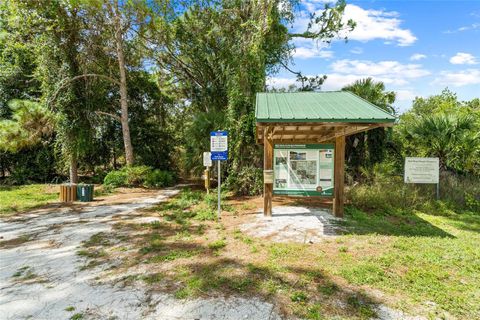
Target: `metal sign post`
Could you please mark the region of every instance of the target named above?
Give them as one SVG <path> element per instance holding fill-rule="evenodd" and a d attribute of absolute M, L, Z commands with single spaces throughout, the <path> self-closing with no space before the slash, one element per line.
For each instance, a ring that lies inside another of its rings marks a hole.
<path fill-rule="evenodd" d="M 217 188 L 218 192 L 218 210 L 217 214 L 219 220 L 221 216 L 221 161 L 226 161 L 228 158 L 228 131 L 213 131 L 210 133 L 211 151 L 211 161 L 216 160 L 218 163 L 218 184 Z"/>
<path fill-rule="evenodd" d="M 218 204 L 217 215 L 217 219 L 220 219 L 221 217 L 221 164 L 220 160 L 217 161 L 218 165 L 218 184 L 217 188 L 218 194 Z"/>

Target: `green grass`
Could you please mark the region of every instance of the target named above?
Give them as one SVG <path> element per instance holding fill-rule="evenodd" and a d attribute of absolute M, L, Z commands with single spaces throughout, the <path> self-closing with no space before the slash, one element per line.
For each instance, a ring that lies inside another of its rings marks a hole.
<path fill-rule="evenodd" d="M 211 243 L 208 244 L 208 248 L 213 250 L 216 251 L 217 251 L 223 248 L 227 245 L 226 241 L 222 239 L 211 242 Z"/>
<path fill-rule="evenodd" d="M 408 298 L 410 303 L 421 305 L 428 301 L 434 302 L 438 307 L 463 319 L 480 315 L 480 305 L 474 301 L 480 297 L 480 250 L 478 245 L 480 241 L 480 216 L 472 213 L 452 214 L 445 216 L 432 215 L 416 211 L 393 215 L 367 214 L 350 208 L 347 212 L 347 218 L 344 224 L 352 235 L 345 236 L 346 241 L 362 243 L 364 249 L 357 250 L 364 252 L 366 248 L 372 252 L 365 254 L 355 254 L 356 249 L 351 249 L 352 255 L 347 254 L 340 257 L 341 262 L 335 266 L 326 266 L 333 273 L 339 275 L 352 284 L 362 286 L 366 285 L 383 291 L 389 294 L 400 294 Z"/>
<path fill-rule="evenodd" d="M 70 318 L 70 320 L 79 320 L 84 319 L 84 315 L 81 313 L 77 313 L 73 315 Z"/>
<path fill-rule="evenodd" d="M 56 189 L 54 191 L 46 185 L 42 184 L 31 184 L 33 185 L 15 186 L 0 186 L 0 204 L 0 215 L 10 215 L 19 212 L 25 211 L 51 203 L 58 199 L 58 193 Z"/>

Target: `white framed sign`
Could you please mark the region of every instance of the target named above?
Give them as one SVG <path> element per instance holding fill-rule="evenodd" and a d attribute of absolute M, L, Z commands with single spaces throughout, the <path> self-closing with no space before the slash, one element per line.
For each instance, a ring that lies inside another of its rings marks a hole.
<path fill-rule="evenodd" d="M 432 184 L 439 184 L 439 158 L 430 158 L 410 157 L 406 157 L 405 161 L 404 180 L 405 183 Z"/>
<path fill-rule="evenodd" d="M 203 164 L 205 167 L 209 167 L 212 166 L 211 153 L 209 152 L 203 152 Z"/>

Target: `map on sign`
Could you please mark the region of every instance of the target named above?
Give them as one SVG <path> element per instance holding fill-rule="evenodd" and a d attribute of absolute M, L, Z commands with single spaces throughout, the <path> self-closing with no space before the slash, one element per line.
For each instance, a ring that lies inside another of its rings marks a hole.
<path fill-rule="evenodd" d="M 439 158 L 426 158 L 410 157 L 406 157 L 405 162 L 404 182 L 406 183 L 433 184 L 439 184 Z"/>
<path fill-rule="evenodd" d="M 228 159 L 228 135 L 227 131 L 212 131 L 210 135 L 211 143 L 211 160 L 218 160 L 222 161 Z"/>

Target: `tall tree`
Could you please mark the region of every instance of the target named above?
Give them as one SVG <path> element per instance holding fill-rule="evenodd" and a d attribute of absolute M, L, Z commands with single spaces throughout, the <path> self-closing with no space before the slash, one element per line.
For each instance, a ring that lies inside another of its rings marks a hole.
<path fill-rule="evenodd" d="M 227 128 L 230 132 L 230 158 L 228 171 L 234 183 L 243 183 L 234 177 L 242 171 L 261 166 L 261 151 L 256 145 L 254 137 L 255 121 L 253 113 L 255 94 L 265 89 L 266 75 L 276 72 L 282 65 L 287 65 L 291 57 L 293 47 L 290 40 L 299 36 L 323 41 L 327 41 L 338 35 L 340 30 L 351 27 L 353 23 L 344 24 L 342 18 L 345 2 L 341 1 L 333 6 L 328 6 L 320 16 L 313 16 L 310 27 L 303 33 L 289 34 L 287 26 L 294 19 L 297 1 L 281 0 L 249 1 L 226 0 L 198 2 L 183 10 L 176 10 L 177 15 L 171 19 L 171 23 L 162 22 L 155 24 L 149 35 L 158 69 L 163 71 L 162 84 L 163 90 L 173 92 L 179 101 L 185 101 L 183 108 L 186 115 L 182 124 L 185 131 L 189 133 L 188 138 L 184 140 L 188 169 L 201 170 L 201 157 L 202 151 L 208 150 L 208 139 L 209 131 Z"/>

